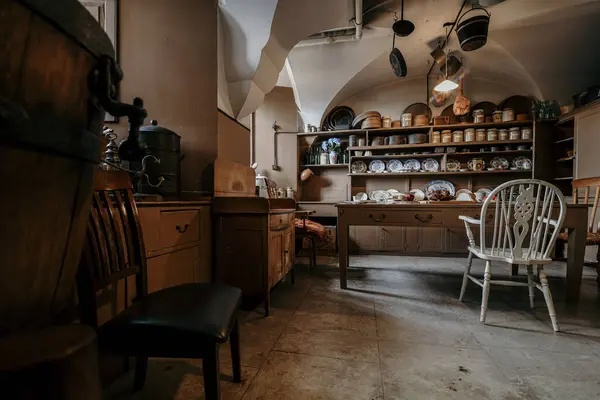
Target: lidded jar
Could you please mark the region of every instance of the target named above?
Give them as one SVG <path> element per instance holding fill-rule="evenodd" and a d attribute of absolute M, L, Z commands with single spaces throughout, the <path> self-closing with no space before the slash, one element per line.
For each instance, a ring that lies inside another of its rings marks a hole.
<path fill-rule="evenodd" d="M 476 123 L 484 123 L 485 121 L 485 117 L 484 110 L 482 109 L 478 109 L 473 111 L 473 122 Z"/>
<path fill-rule="evenodd" d="M 442 143 L 451 143 L 452 141 L 452 134 L 451 130 L 443 130 L 441 135 L 442 139 Z"/>
<path fill-rule="evenodd" d="M 490 141 L 494 141 L 498 140 L 498 132 L 496 128 L 491 128 L 487 130 L 487 140 Z"/>
<path fill-rule="evenodd" d="M 474 128 L 466 128 L 464 132 L 464 141 L 466 142 L 470 142 L 475 141 L 476 137 Z"/>
<path fill-rule="evenodd" d="M 506 129 L 499 129 L 498 132 L 498 139 L 502 141 L 510 139 L 509 138 L 509 131 Z"/>
<path fill-rule="evenodd" d="M 440 143 L 441 141 L 441 136 L 440 131 L 433 131 L 431 137 L 431 143 Z"/>
<path fill-rule="evenodd" d="M 510 127 L 509 138 L 511 140 L 517 140 L 521 139 L 521 129 L 518 127 L 512 127 L 511 129 Z"/>
<path fill-rule="evenodd" d="M 462 130 L 457 130 L 453 132 L 453 139 L 452 141 L 456 143 L 465 141 L 464 140 L 464 135 Z"/>
<path fill-rule="evenodd" d="M 521 129 L 521 139 L 529 140 L 532 139 L 532 129 L 527 127 Z"/>
<path fill-rule="evenodd" d="M 480 142 L 481 141 L 486 141 L 487 136 L 486 135 L 486 130 L 484 129 L 477 129 L 476 132 L 476 141 Z"/>

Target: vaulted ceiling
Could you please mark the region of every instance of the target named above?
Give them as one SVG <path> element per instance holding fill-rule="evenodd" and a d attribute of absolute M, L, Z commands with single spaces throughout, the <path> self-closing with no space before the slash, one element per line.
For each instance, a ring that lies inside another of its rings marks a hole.
<path fill-rule="evenodd" d="M 364 0 L 364 33 L 362 39 L 328 44 L 315 44 L 304 41 L 310 35 L 320 31 L 353 26 L 354 0 L 220 0 L 220 51 L 219 106 L 237 117 L 242 117 L 257 109 L 264 97 L 277 83 L 288 85 L 294 89 L 297 105 L 305 122 L 318 124 L 326 110 L 367 89 L 397 81 L 389 66 L 388 56 L 392 43 L 392 24 L 395 11 L 400 16 L 400 0 Z M 466 73 L 517 88 L 521 93 L 567 102 L 571 95 L 600 80 L 600 49 L 594 42 L 600 21 L 600 0 L 507 0 L 487 9 L 492 14 L 487 45 L 477 51 L 460 54 L 455 34 L 451 35 L 449 49 L 463 56 Z M 406 0 L 404 16 L 415 24 L 415 30 L 408 38 L 396 38 L 396 47 L 401 50 L 408 65 L 408 79 L 422 77 L 425 88 L 425 76 L 433 61 L 429 54 L 444 34 L 443 22 L 454 20 L 463 0 Z"/>

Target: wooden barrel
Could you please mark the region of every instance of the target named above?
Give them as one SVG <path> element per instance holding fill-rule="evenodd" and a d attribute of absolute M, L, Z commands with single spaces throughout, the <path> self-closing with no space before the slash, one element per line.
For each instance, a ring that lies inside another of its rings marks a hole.
<path fill-rule="evenodd" d="M 68 305 L 72 303 L 76 270 L 83 243 L 91 198 L 94 171 L 99 160 L 100 136 L 105 113 L 94 99 L 88 84 L 90 75 L 101 56 L 114 57 L 114 50 L 109 39 L 88 11 L 77 0 L 0 0 L 0 140 L 0 337 L 14 330 L 37 327 L 49 322 Z"/>

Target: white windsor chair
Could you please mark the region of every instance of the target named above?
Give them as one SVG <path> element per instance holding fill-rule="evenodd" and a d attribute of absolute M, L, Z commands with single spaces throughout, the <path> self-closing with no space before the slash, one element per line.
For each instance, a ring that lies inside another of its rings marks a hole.
<path fill-rule="evenodd" d="M 490 208 L 495 210 L 494 219 L 488 222 L 483 218 L 479 220 L 464 216 L 459 217 L 465 224 L 469 244 L 468 248 L 469 254 L 468 261 L 465 271 L 459 301 L 463 299 L 469 279 L 483 288 L 480 322 L 485 323 L 490 287 L 491 283 L 512 286 L 525 286 L 529 287 L 530 307 L 534 307 L 535 287 L 543 292 L 554 331 L 559 331 L 555 310 L 546 274 L 542 266 L 553 262 L 549 255 L 552 250 L 565 218 L 566 208 L 565 200 L 561 192 L 554 186 L 544 181 L 532 179 L 522 179 L 506 182 L 492 191 L 482 206 L 481 215 L 485 216 Z M 491 261 L 505 262 L 511 264 L 527 265 L 528 283 L 509 281 L 491 280 Z M 473 256 L 485 260 L 486 264 L 483 282 L 470 275 Z M 480 225 L 480 240 L 477 246 L 471 225 Z M 486 226 L 489 222 L 493 224 L 490 244 L 486 235 Z M 533 265 L 538 267 L 539 284 L 534 281 Z"/>

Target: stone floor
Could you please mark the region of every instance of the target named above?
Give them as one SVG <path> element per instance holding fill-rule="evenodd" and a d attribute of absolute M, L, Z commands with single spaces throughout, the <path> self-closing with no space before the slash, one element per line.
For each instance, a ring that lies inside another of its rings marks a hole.
<path fill-rule="evenodd" d="M 376 256 L 351 257 L 350 290 L 340 290 L 335 259 L 319 259 L 319 269 L 310 277 L 304 265 L 299 267 L 295 286 L 283 281 L 273 292 L 273 311 L 271 317 L 264 318 L 259 310 L 242 313 L 241 335 L 243 383 L 237 384 L 230 382 L 231 368 L 228 346 L 223 346 L 221 355 L 223 399 L 305 400 L 312 399 L 571 399 L 600 399 L 600 316 L 594 270 L 586 268 L 582 290 L 582 298 L 577 308 L 567 307 L 563 301 L 564 265 L 556 264 L 548 268 L 562 333 L 553 333 L 541 292 L 536 293 L 536 308 L 529 310 L 527 288 L 492 286 L 487 325 L 478 323 L 481 289 L 470 282 L 464 304 L 457 301 L 465 259 Z M 132 396 L 132 375 L 125 376 L 110 387 L 106 399 L 204 399 L 200 360 L 150 360 L 149 375 L 144 389 Z M 509 276 L 509 268 L 500 264 L 493 266 L 492 277 Z M 483 263 L 475 263 L 474 274 L 483 275 Z"/>

